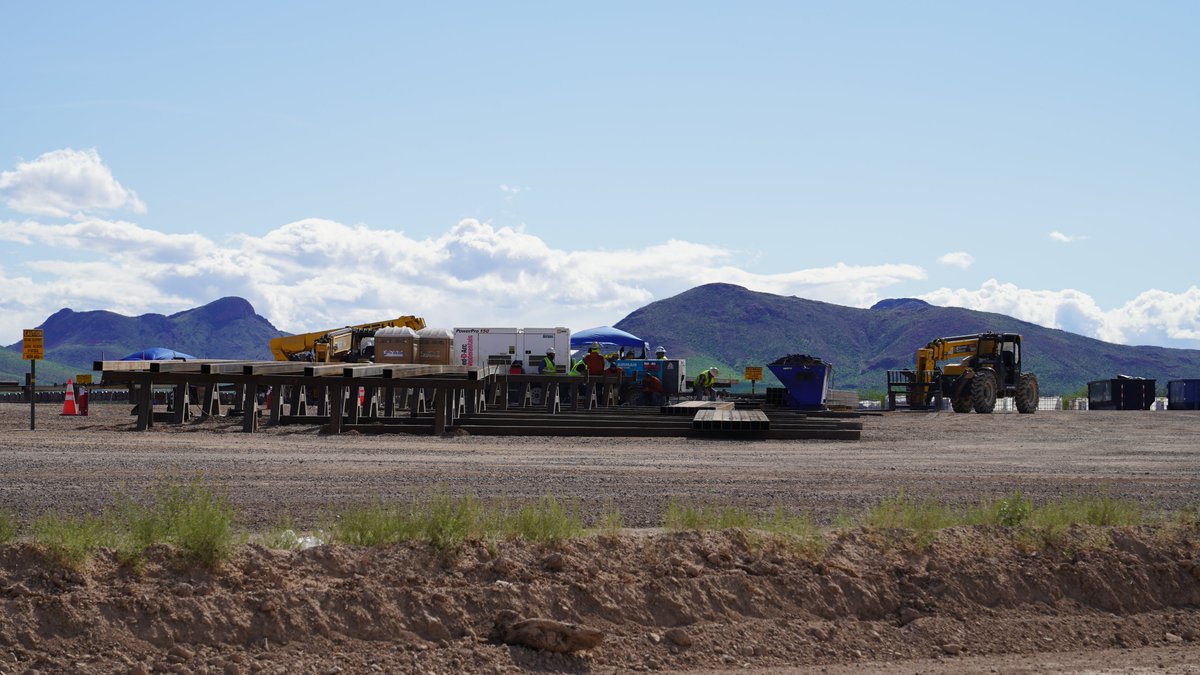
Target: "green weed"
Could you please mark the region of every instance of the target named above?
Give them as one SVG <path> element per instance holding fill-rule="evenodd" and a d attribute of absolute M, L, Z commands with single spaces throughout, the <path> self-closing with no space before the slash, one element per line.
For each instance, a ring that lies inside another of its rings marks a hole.
<path fill-rule="evenodd" d="M 746 509 L 728 504 L 720 504 L 683 502 L 673 499 L 668 502 L 663 526 L 670 530 L 702 530 L 746 529 L 756 526 L 756 519 L 753 513 Z"/>
<path fill-rule="evenodd" d="M 9 543 L 15 540 L 18 532 L 18 522 L 16 514 L 10 511 L 0 511 L 0 546 Z"/>
<path fill-rule="evenodd" d="M 330 527 L 334 540 L 346 544 L 356 546 L 381 546 L 398 542 L 416 540 L 420 529 L 412 508 L 406 509 L 376 501 L 368 506 L 346 510 Z"/>
<path fill-rule="evenodd" d="M 607 536 L 617 536 L 625 527 L 624 517 L 620 511 L 614 508 L 607 508 L 596 521 L 594 528 Z"/>
<path fill-rule="evenodd" d="M 919 548 L 926 548 L 934 539 L 938 530 L 965 523 L 965 516 L 945 504 L 928 499 L 918 502 L 901 492 L 897 497 L 885 499 L 870 509 L 865 520 L 865 526 L 889 532 L 902 531 L 910 531 Z"/>
<path fill-rule="evenodd" d="M 792 548 L 806 557 L 813 558 L 819 557 L 827 547 L 827 542 L 820 527 L 810 514 L 793 515 L 781 506 L 777 506 L 770 514 L 758 520 L 758 528 L 772 534 L 781 539 Z"/>
<path fill-rule="evenodd" d="M 94 551 L 102 547 L 113 545 L 115 538 L 110 526 L 103 518 L 89 515 L 68 515 L 58 512 L 49 512 L 36 519 L 32 526 L 33 540 L 44 547 L 48 555 L 59 564 L 75 569 L 82 567 Z"/>
<path fill-rule="evenodd" d="M 301 537 L 298 532 L 290 517 L 284 517 L 272 526 L 261 538 L 260 543 L 268 549 L 291 551 L 298 550 L 302 547 Z"/>

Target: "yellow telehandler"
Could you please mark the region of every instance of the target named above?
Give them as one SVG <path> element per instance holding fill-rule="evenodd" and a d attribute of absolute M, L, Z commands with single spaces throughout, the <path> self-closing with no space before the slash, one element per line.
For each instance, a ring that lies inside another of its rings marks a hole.
<path fill-rule="evenodd" d="M 937 338 L 917 350 L 915 370 L 888 371 L 888 396 L 890 409 L 895 409 L 898 396 L 904 395 L 911 409 L 940 409 L 943 398 L 949 398 L 954 412 L 992 413 L 998 397 L 1013 397 L 1018 412 L 1029 415 L 1037 411 L 1039 391 L 1036 375 L 1022 371 L 1022 336 L 1014 333 L 987 332 L 979 334 Z"/>

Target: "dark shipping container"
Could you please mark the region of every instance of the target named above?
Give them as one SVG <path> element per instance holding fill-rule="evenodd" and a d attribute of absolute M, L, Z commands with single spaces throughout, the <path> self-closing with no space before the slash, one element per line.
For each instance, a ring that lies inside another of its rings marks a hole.
<path fill-rule="evenodd" d="M 1120 376 L 1116 379 L 1088 382 L 1088 400 L 1089 410 L 1150 410 L 1154 403 L 1156 380 Z"/>

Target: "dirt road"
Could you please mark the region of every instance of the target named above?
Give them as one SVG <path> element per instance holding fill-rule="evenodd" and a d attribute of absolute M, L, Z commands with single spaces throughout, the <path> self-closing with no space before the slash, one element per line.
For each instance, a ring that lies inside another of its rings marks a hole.
<path fill-rule="evenodd" d="M 167 551 L 153 551 L 142 572 L 133 575 L 107 554 L 79 573 L 57 571 L 28 546 L 0 547 L 0 674 L 32 672 L 313 672 L 626 672 L 630 671 L 871 672 L 1200 672 L 1200 532 L 1135 527 L 1110 533 L 1110 543 L 1033 551 L 1015 545 L 1005 532 L 949 531 L 928 550 L 908 550 L 862 532 L 829 536 L 829 550 L 818 559 L 734 533 L 676 533 L 584 539 L 550 551 L 528 543 L 472 544 L 451 558 L 414 545 L 375 551 L 330 545 L 292 553 L 247 547 L 216 573 L 178 567 Z M 319 435 L 314 428 L 290 427 L 243 435 L 236 421 L 213 421 L 135 433 L 126 406 L 94 406 L 89 418 L 62 418 L 51 405 L 39 409 L 37 431 L 29 431 L 27 406 L 0 406 L 0 509 L 15 510 L 24 522 L 48 509 L 101 509 L 122 485 L 135 491 L 167 474 L 200 472 L 225 486 L 251 530 L 289 514 L 302 525 L 318 525 L 332 509 L 380 498 L 402 498 L 437 485 L 483 497 L 537 497 L 549 492 L 594 507 L 618 507 L 631 527 L 657 527 L 670 497 L 812 510 L 824 521 L 898 493 L 962 503 L 1021 490 L 1035 499 L 1100 492 L 1171 510 L 1200 504 L 1200 414 L 1087 412 L 979 415 L 897 414 L 866 418 L 861 442 L 785 442 Z M 574 656 L 504 645 L 499 619 L 505 612 L 584 625 L 605 635 L 601 646 Z"/>

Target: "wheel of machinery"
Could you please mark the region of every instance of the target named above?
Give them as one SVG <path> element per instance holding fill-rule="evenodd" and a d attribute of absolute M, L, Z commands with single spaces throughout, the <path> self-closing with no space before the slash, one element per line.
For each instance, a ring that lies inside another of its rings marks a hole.
<path fill-rule="evenodd" d="M 969 413 L 972 409 L 971 385 L 966 385 L 952 399 L 952 407 L 955 413 Z"/>
<path fill-rule="evenodd" d="M 971 384 L 971 398 L 972 406 L 976 413 L 992 413 L 996 404 L 997 386 L 994 370 L 984 369 L 976 372 Z"/>
<path fill-rule="evenodd" d="M 1038 406 L 1039 394 L 1039 387 L 1037 378 L 1034 374 L 1026 373 L 1021 375 L 1015 394 L 1015 402 L 1018 412 L 1024 414 L 1031 414 L 1036 412 Z"/>

